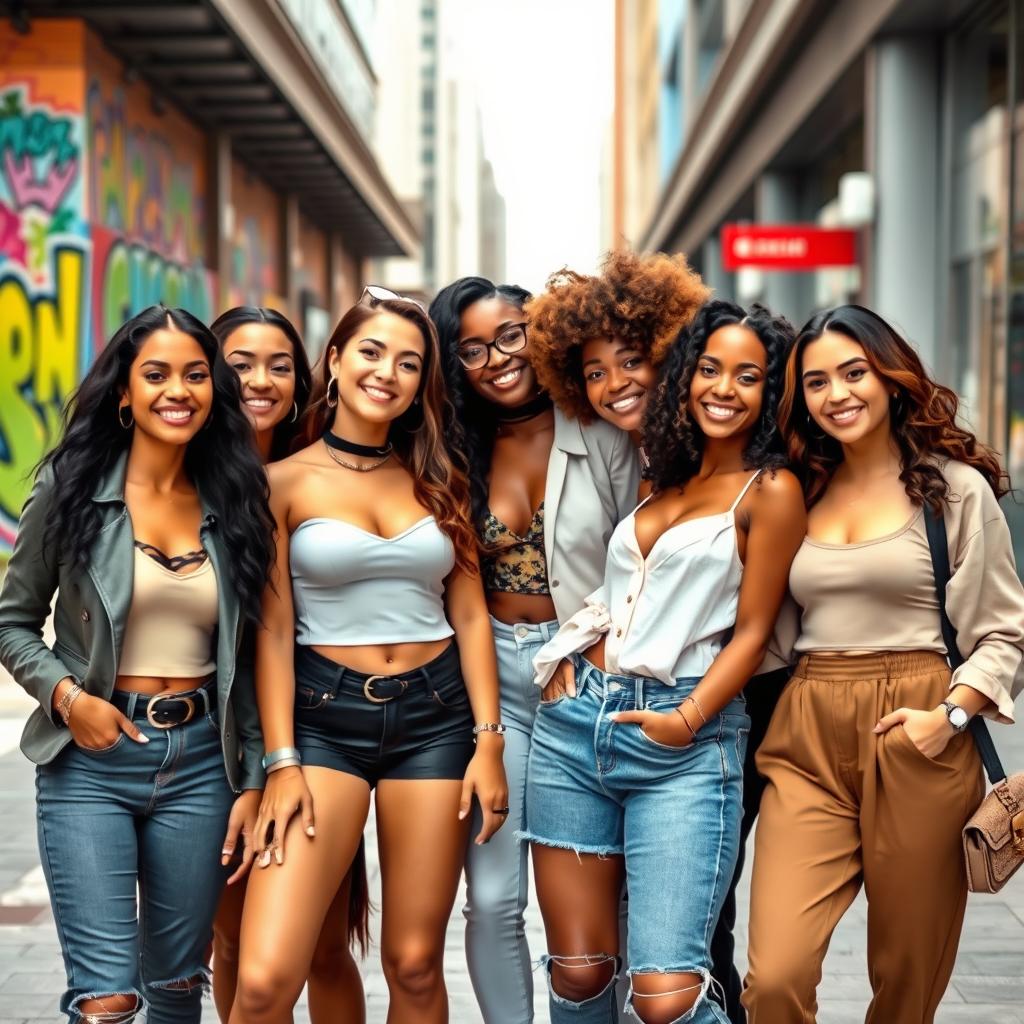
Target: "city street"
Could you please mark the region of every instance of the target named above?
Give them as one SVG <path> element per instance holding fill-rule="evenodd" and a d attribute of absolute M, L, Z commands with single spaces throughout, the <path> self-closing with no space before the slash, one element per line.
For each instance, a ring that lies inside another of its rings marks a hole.
<path fill-rule="evenodd" d="M 0 1023 L 39 1024 L 56 1020 L 56 1000 L 64 984 L 54 925 L 37 856 L 33 805 L 34 793 L 32 768 L 17 748 L 21 725 L 31 705 L 7 676 L 0 676 L 0 819 L 5 823 L 0 850 Z M 1024 1024 L 1024 877 L 1019 876 L 998 896 L 974 896 L 969 904 L 966 928 L 953 979 L 937 1019 L 942 1024 Z M 826 963 L 819 1013 L 819 1024 L 854 1024 L 861 1021 L 870 993 L 864 963 L 865 901 L 861 898 L 838 928 Z M 462 921 L 458 905 L 450 925 L 446 964 L 453 1024 L 477 1024 L 480 1020 L 465 967 Z M 387 1005 L 386 986 L 373 954 L 365 963 L 369 1024 L 384 1024 Z M 1024 729 L 996 729 L 1006 764 L 1020 769 L 1024 764 Z M 543 937 L 538 915 L 532 910 L 528 921 L 533 956 L 543 951 Z M 546 1000 L 540 973 L 535 973 L 537 1021 L 547 1021 Z M 372 887 L 378 882 L 373 837 L 368 846 Z M 209 1001 L 203 1022 L 217 1020 Z M 296 1017 L 301 1022 L 308 1020 L 303 1003 Z M 746 920 L 745 908 L 741 905 L 740 920 Z M 743 949 L 745 936 L 740 936 L 738 947 Z"/>

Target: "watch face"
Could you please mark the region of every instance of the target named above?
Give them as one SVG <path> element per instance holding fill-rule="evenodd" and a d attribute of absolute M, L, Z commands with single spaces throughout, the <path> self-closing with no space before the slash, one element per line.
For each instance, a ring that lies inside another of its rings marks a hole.
<path fill-rule="evenodd" d="M 968 723 L 968 716 L 966 712 L 963 708 L 958 707 L 950 711 L 949 716 L 949 720 L 953 727 L 959 730 L 964 729 Z"/>

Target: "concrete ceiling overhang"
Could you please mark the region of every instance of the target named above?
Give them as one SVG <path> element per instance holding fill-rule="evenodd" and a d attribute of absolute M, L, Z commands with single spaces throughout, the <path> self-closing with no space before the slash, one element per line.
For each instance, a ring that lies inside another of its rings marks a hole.
<path fill-rule="evenodd" d="M 158 98 L 171 102 L 206 130 L 228 134 L 234 155 L 276 190 L 296 196 L 301 208 L 316 225 L 340 234 L 349 250 L 361 257 L 417 256 L 421 235 L 385 179 L 369 147 L 273 0 L 148 0 L 141 2 L 86 0 L 4 0 L 0 12 L 23 24 L 35 17 L 83 18 L 129 69 L 150 84 Z"/>

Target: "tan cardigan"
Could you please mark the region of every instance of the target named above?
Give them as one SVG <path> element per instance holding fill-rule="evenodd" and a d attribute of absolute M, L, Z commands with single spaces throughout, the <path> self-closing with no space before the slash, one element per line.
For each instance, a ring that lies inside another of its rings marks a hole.
<path fill-rule="evenodd" d="M 988 483 L 975 469 L 954 460 L 940 467 L 951 489 L 944 517 L 948 536 L 951 576 L 946 593 L 948 615 L 957 632 L 958 645 L 965 661 L 952 675 L 951 687 L 964 683 L 988 697 L 994 706 L 982 713 L 1004 724 L 1014 722 L 1014 700 L 1024 686 L 1024 589 L 1016 571 L 1009 529 L 1004 515 Z"/>

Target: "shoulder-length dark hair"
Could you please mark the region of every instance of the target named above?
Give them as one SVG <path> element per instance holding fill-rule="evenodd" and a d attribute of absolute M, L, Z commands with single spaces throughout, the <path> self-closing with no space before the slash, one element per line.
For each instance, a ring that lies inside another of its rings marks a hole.
<path fill-rule="evenodd" d="M 262 323 L 279 329 L 292 345 L 295 376 L 295 410 L 274 428 L 269 457 L 269 462 L 277 461 L 291 452 L 299 435 L 299 424 L 305 411 L 312 388 L 312 375 L 308 356 L 301 338 L 296 328 L 283 314 L 273 308 L 244 305 L 232 308 L 221 314 L 211 325 L 211 330 L 223 349 L 232 333 L 246 324 Z"/>
<path fill-rule="evenodd" d="M 480 397 L 466 381 L 464 369 L 458 357 L 462 313 L 479 300 L 499 298 L 522 311 L 531 297 L 529 292 L 516 285 L 496 285 L 484 277 L 470 276 L 459 279 L 442 289 L 431 303 L 429 313 L 436 327 L 441 346 L 443 371 L 450 404 L 450 417 L 446 425 L 449 441 L 455 454 L 461 461 L 469 477 L 471 514 L 472 521 L 478 528 L 486 517 L 488 509 L 488 478 L 498 422 L 493 405 Z"/>
<path fill-rule="evenodd" d="M 743 455 L 744 466 L 751 469 L 775 468 L 785 465 L 784 444 L 776 421 L 776 412 L 782 391 L 785 361 L 795 335 L 794 327 L 784 317 L 773 314 L 762 305 L 753 304 L 748 312 L 738 305 L 722 300 L 711 300 L 700 309 L 690 325 L 680 332 L 661 367 L 657 385 L 649 401 L 642 433 L 650 464 L 645 475 L 651 480 L 655 491 L 683 484 L 697 474 L 700 468 L 705 437 L 689 416 L 690 388 L 699 358 L 705 351 L 709 337 L 721 327 L 739 324 L 753 332 L 764 346 L 767 358 L 761 411 Z"/>
<path fill-rule="evenodd" d="M 431 512 L 444 532 L 452 539 L 459 568 L 472 573 L 477 571 L 475 535 L 469 521 L 469 489 L 465 475 L 453 461 L 446 443 L 444 425 L 449 416 L 440 361 L 440 348 L 434 325 L 418 303 L 405 299 L 379 299 L 367 298 L 354 306 L 342 317 L 327 343 L 315 370 L 312 395 L 301 429 L 304 442 L 309 445 L 321 438 L 333 419 L 334 411 L 327 403 L 327 388 L 330 377 L 329 361 L 334 351 L 343 349 L 367 321 L 383 312 L 401 317 L 417 326 L 424 340 L 425 355 L 418 393 L 419 400 L 391 423 L 388 438 L 412 475 L 415 495 Z"/>
<path fill-rule="evenodd" d="M 995 452 L 957 423 L 959 401 L 954 391 L 932 380 L 912 346 L 883 318 L 865 307 L 851 304 L 824 311 L 811 318 L 801 331 L 787 362 L 784 393 L 779 408 L 779 419 L 793 466 L 802 478 L 809 506 L 820 499 L 844 455 L 839 441 L 811 427 L 801 379 L 804 350 L 828 330 L 844 335 L 862 346 L 870 367 L 895 394 L 890 406 L 890 428 L 901 457 L 901 480 L 910 499 L 918 504 L 927 503 L 939 513 L 950 490 L 935 460 L 952 459 L 969 464 L 984 476 L 998 498 L 1008 492 L 1008 480 Z"/>
<path fill-rule="evenodd" d="M 213 513 L 228 554 L 227 562 L 245 619 L 259 621 L 260 603 L 274 554 L 274 522 L 269 509 L 269 493 L 265 472 L 252 440 L 252 430 L 241 408 L 238 376 L 225 361 L 212 332 L 186 310 L 155 305 L 128 319 L 109 341 L 65 407 L 63 440 L 40 462 L 53 472 L 54 492 L 47 517 L 45 544 L 63 560 L 85 567 L 102 521 L 92 498 L 98 483 L 130 447 L 135 430 L 121 427 L 118 408 L 131 366 L 148 337 L 160 328 L 173 328 L 195 339 L 210 363 L 213 386 L 213 406 L 202 432 L 190 441 L 185 452 L 185 471 Z"/>

